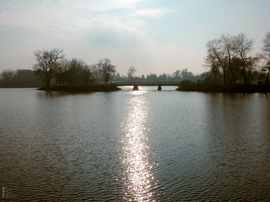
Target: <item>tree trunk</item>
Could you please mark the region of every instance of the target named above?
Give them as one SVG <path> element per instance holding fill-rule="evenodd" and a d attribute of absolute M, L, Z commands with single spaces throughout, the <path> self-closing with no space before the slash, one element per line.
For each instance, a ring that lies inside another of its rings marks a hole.
<path fill-rule="evenodd" d="M 248 82 L 246 72 L 246 65 L 244 57 L 241 55 L 241 57 L 243 64 L 243 73 L 245 84 L 245 86 Z"/>
<path fill-rule="evenodd" d="M 216 53 L 216 56 L 222 68 L 223 72 L 223 82 L 225 86 L 226 84 L 226 80 L 227 78 L 226 75 L 227 77 L 226 73 L 227 75 L 226 68 L 221 60 L 217 55 Z"/>
<path fill-rule="evenodd" d="M 46 87 L 49 87 L 50 85 L 50 78 L 47 78 L 46 81 Z"/>
<path fill-rule="evenodd" d="M 268 69 L 267 78 L 266 76 L 265 88 L 267 86 L 269 74 L 270 73 L 270 69 Z"/>
<path fill-rule="evenodd" d="M 223 79 L 223 84 L 226 85 L 227 75 L 225 68 L 223 69 L 223 73 L 224 79 L 223 77 L 224 81 Z"/>

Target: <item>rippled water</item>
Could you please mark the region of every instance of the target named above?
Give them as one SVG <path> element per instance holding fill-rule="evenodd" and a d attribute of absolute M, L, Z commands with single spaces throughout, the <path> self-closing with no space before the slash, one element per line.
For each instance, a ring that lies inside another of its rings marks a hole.
<path fill-rule="evenodd" d="M 139 87 L 141 91 L 131 91 L 132 87 L 125 87 L 123 91 L 106 93 L 71 94 L 55 92 L 49 93 L 32 89 L 0 89 L 0 177 L 1 199 L 13 201 L 77 201 L 81 200 L 92 201 L 270 201 L 270 117 L 269 98 L 264 94 L 218 94 L 174 91 L 175 87 L 163 87 L 163 91 L 156 91 L 156 87 Z"/>

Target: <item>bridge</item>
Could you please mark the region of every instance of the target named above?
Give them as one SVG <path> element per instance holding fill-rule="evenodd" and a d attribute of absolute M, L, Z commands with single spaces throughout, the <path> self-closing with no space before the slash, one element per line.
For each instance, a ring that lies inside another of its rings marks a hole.
<path fill-rule="evenodd" d="M 133 90 L 137 90 L 139 89 L 138 86 L 158 86 L 158 90 L 160 91 L 162 89 L 161 86 L 179 86 L 179 83 L 181 82 L 115 82 L 111 83 L 111 85 L 122 86 L 134 86 L 133 89 Z"/>

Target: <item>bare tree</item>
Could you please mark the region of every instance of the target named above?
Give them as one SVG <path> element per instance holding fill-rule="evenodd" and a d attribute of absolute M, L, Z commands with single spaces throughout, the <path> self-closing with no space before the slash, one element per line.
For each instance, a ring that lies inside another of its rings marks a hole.
<path fill-rule="evenodd" d="M 247 76 L 247 83 L 249 84 L 255 81 L 255 77 L 257 70 L 259 59 L 258 57 L 248 57 L 250 58 L 246 58 L 246 62 L 247 72 L 246 70 Z"/>
<path fill-rule="evenodd" d="M 207 46 L 206 44 L 209 57 L 215 57 L 219 63 L 221 68 L 222 68 L 223 74 L 223 82 L 225 86 L 227 79 L 227 71 L 224 59 L 225 55 L 224 49 L 222 45 L 222 41 L 219 39 L 214 39 L 209 41 L 208 40 Z"/>
<path fill-rule="evenodd" d="M 59 64 L 59 60 L 63 59 L 64 57 L 63 50 L 55 49 L 48 51 L 45 50 L 41 51 L 39 50 L 34 52 L 35 58 L 37 63 L 36 64 L 35 63 L 33 67 L 36 73 L 37 74 L 44 77 L 46 82 L 46 87 L 49 87 L 50 85 L 51 80 L 56 69 Z"/>
<path fill-rule="evenodd" d="M 208 55 L 205 59 L 206 67 L 210 67 L 210 70 L 208 75 L 204 75 L 207 76 L 208 76 L 209 80 L 211 77 L 211 81 L 213 78 L 213 81 L 214 85 L 218 85 L 220 82 L 219 83 L 221 76 L 221 74 L 219 70 L 219 66 L 220 66 L 218 61 L 216 57 L 212 55 Z"/>
<path fill-rule="evenodd" d="M 129 67 L 127 75 L 129 80 L 132 78 L 133 78 L 134 73 L 137 71 L 135 67 L 134 66 L 130 66 L 130 69 Z"/>
<path fill-rule="evenodd" d="M 82 70 L 85 65 L 85 62 L 82 60 L 75 58 L 74 58 L 70 61 L 69 62 L 68 79 L 69 84 L 72 85 L 79 85 L 81 81 L 81 75 L 80 75 Z"/>
<path fill-rule="evenodd" d="M 233 36 L 227 33 L 222 35 L 220 41 L 221 39 L 221 45 L 225 55 L 225 62 L 227 63 L 228 69 L 226 76 L 230 78 L 227 78 L 230 83 L 235 84 L 236 82 L 236 77 L 235 72 L 233 68 L 232 60 L 233 54 Z"/>
<path fill-rule="evenodd" d="M 247 71 L 247 67 L 246 60 L 248 52 L 249 52 L 253 49 L 252 48 L 254 41 L 251 39 L 247 39 L 245 34 L 243 33 L 241 33 L 234 37 L 232 46 L 233 48 L 234 53 L 242 60 L 242 65 L 243 65 L 242 69 L 242 73 L 244 77 L 245 84 L 248 84 Z"/>
<path fill-rule="evenodd" d="M 94 64 L 89 66 L 90 72 L 91 70 L 92 78 L 92 82 L 94 83 L 98 83 L 102 80 L 100 79 L 101 77 L 100 72 L 98 67 L 94 62 Z"/>
<path fill-rule="evenodd" d="M 265 85 L 267 85 L 270 71 L 270 32 L 267 32 L 266 36 L 265 37 L 262 42 L 264 43 L 264 46 L 262 48 L 262 53 L 257 54 L 260 59 L 263 60 L 263 71 L 268 71 L 267 73 Z"/>
<path fill-rule="evenodd" d="M 177 80 L 181 80 L 181 70 L 175 70 L 177 71 L 173 72 L 173 77 Z"/>
<path fill-rule="evenodd" d="M 64 59 L 63 59 L 59 62 L 59 66 L 58 64 L 55 71 L 56 82 L 63 86 L 67 85 L 68 79 L 69 62 L 68 60 Z"/>
<path fill-rule="evenodd" d="M 89 85 L 88 84 L 93 82 L 93 75 L 91 71 L 87 65 L 83 66 L 83 67 L 80 74 L 82 79 L 85 86 Z"/>
<path fill-rule="evenodd" d="M 110 59 L 106 58 L 104 58 L 99 61 L 97 65 L 99 69 L 100 74 L 103 80 L 106 84 L 113 78 L 116 73 L 116 66 L 112 65 Z"/>
<path fill-rule="evenodd" d="M 1 74 L 0 75 L 0 80 L 2 81 L 3 85 L 8 87 L 9 86 L 13 86 L 16 80 L 16 71 L 12 70 L 3 70 Z"/>
<path fill-rule="evenodd" d="M 263 47 L 263 51 L 268 51 L 266 52 L 270 53 L 270 32 L 267 32 L 266 37 L 265 35 L 265 39 L 263 39 L 264 46 Z"/>

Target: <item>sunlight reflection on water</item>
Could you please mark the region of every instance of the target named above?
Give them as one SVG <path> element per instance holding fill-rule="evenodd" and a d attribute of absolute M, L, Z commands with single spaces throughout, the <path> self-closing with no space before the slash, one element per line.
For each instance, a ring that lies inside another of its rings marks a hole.
<path fill-rule="evenodd" d="M 153 174 L 151 170 L 152 166 L 149 160 L 149 149 L 148 144 L 147 129 L 145 125 L 147 118 L 147 109 L 148 111 L 147 103 L 145 99 L 142 95 L 147 92 L 141 91 L 134 92 L 134 91 L 130 93 L 130 98 L 128 101 L 128 114 L 122 126 L 123 130 L 123 135 L 122 139 L 123 147 L 123 153 L 122 162 L 124 165 L 125 170 L 123 174 L 123 179 L 125 186 L 125 195 L 124 199 L 128 200 L 137 201 L 153 201 L 152 183 L 154 180 Z"/>

